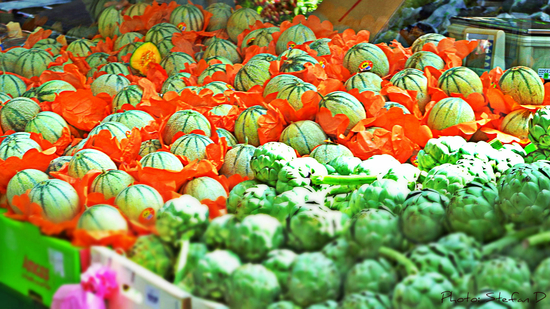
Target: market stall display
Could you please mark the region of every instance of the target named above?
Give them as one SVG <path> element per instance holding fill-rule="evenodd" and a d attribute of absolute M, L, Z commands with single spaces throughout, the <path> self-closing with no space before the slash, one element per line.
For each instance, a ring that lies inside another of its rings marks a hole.
<path fill-rule="evenodd" d="M 550 209 L 548 199 L 550 170 L 548 133 L 550 88 L 533 68 L 523 65 L 493 68 L 480 74 L 462 62 L 477 49 L 479 41 L 458 40 L 438 34 L 426 34 L 407 47 L 397 41 L 373 44 L 369 31 L 335 31 L 331 23 L 300 15 L 276 25 L 266 22 L 251 8 L 154 2 L 107 6 L 98 16 L 98 33 L 92 38 L 71 39 L 40 27 L 31 33 L 23 45 L 4 50 L 0 55 L 0 130 L 0 189 L 6 222 L 28 221 L 46 235 L 70 241 L 76 250 L 94 246 L 95 262 L 109 264 L 115 251 L 125 254 L 115 259 L 142 274 L 140 288 L 155 283 L 180 306 L 196 308 L 374 308 L 452 308 L 452 301 L 442 301 L 441 291 L 454 291 L 455 295 L 481 295 L 485 290 L 499 291 L 508 298 L 515 291 L 523 298 L 533 297 L 533 291 L 549 291 L 546 280 L 533 280 L 547 275 Z M 134 277 L 124 272 L 124 281 Z M 77 277 L 64 283 L 78 283 Z"/>

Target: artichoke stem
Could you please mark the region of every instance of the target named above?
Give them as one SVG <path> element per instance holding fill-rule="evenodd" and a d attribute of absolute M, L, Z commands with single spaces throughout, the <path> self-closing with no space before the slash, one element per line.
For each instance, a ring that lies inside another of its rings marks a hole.
<path fill-rule="evenodd" d="M 356 190 L 357 188 L 358 187 L 354 186 L 341 185 L 336 187 L 331 188 L 328 194 L 330 195 L 347 194 L 352 192 Z"/>
<path fill-rule="evenodd" d="M 530 227 L 519 231 L 513 232 L 495 241 L 483 246 L 482 252 L 484 256 L 490 255 L 497 251 L 500 251 L 506 247 L 515 244 L 536 233 L 539 229 L 539 227 Z"/>
<path fill-rule="evenodd" d="M 176 265 L 174 265 L 175 273 L 175 278 L 174 282 L 177 284 L 183 280 L 186 274 L 184 271 L 187 263 L 187 259 L 189 254 L 190 244 L 190 240 L 188 239 L 183 239 L 179 241 L 180 248 L 179 253 L 179 255 L 176 261 Z"/>
<path fill-rule="evenodd" d="M 524 244 L 526 247 L 531 246 L 537 246 L 542 244 L 546 244 L 550 243 L 550 231 L 547 231 L 531 236 L 526 239 L 525 238 Z"/>
<path fill-rule="evenodd" d="M 364 176 L 360 175 L 340 176 L 334 176 L 330 175 L 328 176 L 312 176 L 311 178 L 312 184 L 319 185 L 325 184 L 332 185 L 358 185 L 369 184 L 377 180 L 377 176 Z"/>
<path fill-rule="evenodd" d="M 386 247 L 380 247 L 379 250 L 379 254 L 389 259 L 393 260 L 397 262 L 404 267 L 408 275 L 413 275 L 418 273 L 419 271 L 415 264 L 403 254 L 393 249 Z"/>
<path fill-rule="evenodd" d="M 502 149 L 504 146 L 503 144 L 500 140 L 496 139 L 495 139 L 489 142 L 490 147 L 491 145 L 494 149 L 498 150 Z"/>

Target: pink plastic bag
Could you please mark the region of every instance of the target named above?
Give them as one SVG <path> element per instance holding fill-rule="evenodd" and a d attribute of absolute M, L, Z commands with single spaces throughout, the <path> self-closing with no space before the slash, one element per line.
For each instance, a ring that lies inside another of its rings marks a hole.
<path fill-rule="evenodd" d="M 62 285 L 55 294 L 52 301 L 51 309 L 105 309 L 105 300 L 118 291 L 118 286 L 116 280 L 116 273 L 108 268 L 94 263 L 86 272 L 81 275 L 81 284 Z"/>

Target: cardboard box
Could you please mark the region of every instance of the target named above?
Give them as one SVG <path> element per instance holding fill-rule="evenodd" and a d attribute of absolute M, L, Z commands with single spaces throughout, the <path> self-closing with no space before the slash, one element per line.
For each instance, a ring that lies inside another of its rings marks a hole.
<path fill-rule="evenodd" d="M 21 222 L 10 219 L 2 214 L 6 211 L 2 209 L 0 213 L 0 282 L 12 289 L 45 305 L 50 306 L 54 294 L 61 285 L 79 283 L 81 271 L 86 267 L 89 251 L 72 246 L 69 241 L 42 235 L 37 227 L 27 222 Z"/>

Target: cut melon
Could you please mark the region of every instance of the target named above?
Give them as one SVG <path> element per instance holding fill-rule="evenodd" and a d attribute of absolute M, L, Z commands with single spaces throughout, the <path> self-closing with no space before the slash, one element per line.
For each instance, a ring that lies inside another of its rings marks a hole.
<path fill-rule="evenodd" d="M 150 67 L 151 63 L 160 63 L 161 59 L 160 53 L 156 45 L 150 42 L 146 42 L 138 47 L 133 53 L 130 60 L 130 64 L 132 68 L 138 70 L 141 74 L 146 75 Z"/>

